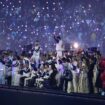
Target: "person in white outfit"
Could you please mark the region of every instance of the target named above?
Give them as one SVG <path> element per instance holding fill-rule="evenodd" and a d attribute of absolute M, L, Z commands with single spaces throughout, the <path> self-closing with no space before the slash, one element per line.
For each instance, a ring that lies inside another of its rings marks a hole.
<path fill-rule="evenodd" d="M 30 58 L 33 59 L 35 61 L 36 67 L 37 69 L 39 67 L 40 61 L 40 46 L 38 40 L 35 44 L 35 45 L 32 57 Z"/>
<path fill-rule="evenodd" d="M 87 74 L 88 70 L 87 66 L 86 61 L 84 58 L 81 65 L 81 69 L 79 79 L 79 92 L 82 93 L 88 93 L 88 83 Z"/>
<path fill-rule="evenodd" d="M 12 86 L 19 86 L 20 79 L 19 70 L 19 61 L 16 57 L 13 59 L 12 66 Z"/>
<path fill-rule="evenodd" d="M 63 77 L 64 68 L 62 60 L 59 60 L 57 64 L 55 65 L 57 69 L 58 72 L 55 78 L 57 82 L 57 87 L 60 87 L 58 88 L 63 89 L 63 86 L 61 86 L 62 84 L 61 83 L 62 75 Z"/>
<path fill-rule="evenodd" d="M 73 88 L 73 83 L 74 82 L 70 81 L 68 83 L 67 93 L 69 93 L 73 92 L 72 86 Z M 72 71 L 71 72 L 71 74 L 73 70 L 73 66 L 70 58 L 68 61 L 68 70 Z"/>
<path fill-rule="evenodd" d="M 79 74 L 80 70 L 78 67 L 78 63 L 76 59 L 74 59 L 73 62 L 73 68 L 72 72 L 73 76 L 73 88 L 74 92 L 78 92 L 78 83 L 79 81 L 78 78 L 79 80 L 78 75 Z"/>
<path fill-rule="evenodd" d="M 54 38 L 56 42 L 56 47 L 57 59 L 58 60 L 63 57 L 63 53 L 64 49 L 63 41 L 62 41 L 60 36 L 56 36 L 58 37 L 54 36 Z"/>
<path fill-rule="evenodd" d="M 5 84 L 5 66 L 2 60 L 0 58 L 0 84 Z"/>

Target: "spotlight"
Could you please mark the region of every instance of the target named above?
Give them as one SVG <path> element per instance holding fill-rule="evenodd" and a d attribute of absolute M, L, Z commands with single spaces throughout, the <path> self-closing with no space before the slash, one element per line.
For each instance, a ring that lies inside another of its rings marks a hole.
<path fill-rule="evenodd" d="M 79 45 L 76 41 L 73 45 L 74 48 L 77 49 L 79 48 Z"/>

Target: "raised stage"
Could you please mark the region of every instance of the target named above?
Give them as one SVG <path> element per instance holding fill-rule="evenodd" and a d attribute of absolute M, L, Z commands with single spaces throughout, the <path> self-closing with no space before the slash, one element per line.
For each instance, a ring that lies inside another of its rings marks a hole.
<path fill-rule="evenodd" d="M 0 86 L 0 105 L 105 105 L 105 97 L 104 97 L 97 95 L 82 94 L 78 94 L 74 93 L 68 94 L 58 91 L 42 89 L 28 88 L 12 87 L 4 86 Z"/>

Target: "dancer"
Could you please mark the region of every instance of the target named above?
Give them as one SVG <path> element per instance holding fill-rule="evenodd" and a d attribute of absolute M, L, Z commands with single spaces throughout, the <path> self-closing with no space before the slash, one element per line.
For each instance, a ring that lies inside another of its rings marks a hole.
<path fill-rule="evenodd" d="M 36 41 L 33 53 L 32 58 L 35 62 L 36 66 L 36 68 L 39 68 L 40 62 L 40 46 L 38 41 Z"/>
<path fill-rule="evenodd" d="M 19 65 L 20 67 L 19 60 L 16 58 L 18 57 L 14 57 L 13 61 L 12 62 L 12 85 L 15 86 L 19 86 L 19 84 L 20 76 L 18 72 L 19 72 Z"/>
<path fill-rule="evenodd" d="M 56 47 L 57 59 L 58 60 L 63 57 L 63 55 L 64 47 L 63 42 L 60 36 L 54 36 L 54 38 L 56 42 Z"/>

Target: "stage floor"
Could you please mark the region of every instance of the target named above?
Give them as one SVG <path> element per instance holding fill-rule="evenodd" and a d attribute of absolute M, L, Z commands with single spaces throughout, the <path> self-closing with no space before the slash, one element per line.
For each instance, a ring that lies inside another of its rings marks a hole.
<path fill-rule="evenodd" d="M 4 86 L 0 86 L 0 105 L 84 105 L 82 104 L 87 105 L 91 104 L 96 105 L 105 105 L 105 97 L 100 96 L 96 94 L 92 95 L 87 94 L 73 93 L 67 94 L 63 92 L 59 91 L 56 91 L 48 89 L 42 89 L 28 88 L 12 87 Z"/>

